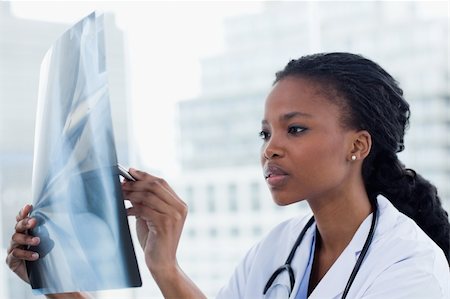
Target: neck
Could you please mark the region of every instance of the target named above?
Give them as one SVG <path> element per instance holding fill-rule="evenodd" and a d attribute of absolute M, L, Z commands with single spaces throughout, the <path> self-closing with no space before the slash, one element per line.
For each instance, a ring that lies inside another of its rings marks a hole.
<path fill-rule="evenodd" d="M 308 200 L 310 206 L 314 214 L 317 227 L 320 237 L 320 250 L 324 253 L 329 253 L 338 256 L 348 245 L 361 224 L 372 211 L 372 207 L 366 193 L 364 188 L 355 192 L 344 194 L 340 194 L 336 196 L 329 196 L 320 199 Z"/>

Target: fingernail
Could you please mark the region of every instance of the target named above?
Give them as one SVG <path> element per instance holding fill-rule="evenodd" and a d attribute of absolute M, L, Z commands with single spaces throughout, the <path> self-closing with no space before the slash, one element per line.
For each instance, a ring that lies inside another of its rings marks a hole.
<path fill-rule="evenodd" d="M 32 256 L 33 259 L 35 259 L 39 258 L 39 254 L 37 253 L 33 253 Z"/>
<path fill-rule="evenodd" d="M 34 237 L 33 236 L 32 241 L 34 244 L 38 244 L 40 242 L 40 238 L 38 237 Z"/>

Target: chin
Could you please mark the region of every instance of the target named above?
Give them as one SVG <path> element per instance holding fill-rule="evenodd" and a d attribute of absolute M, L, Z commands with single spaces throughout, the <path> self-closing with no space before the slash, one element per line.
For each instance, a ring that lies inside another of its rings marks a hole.
<path fill-rule="evenodd" d="M 279 206 L 286 206 L 292 204 L 292 202 L 277 201 L 275 200 L 274 202 Z"/>
<path fill-rule="evenodd" d="M 285 196 L 284 196 L 277 194 L 272 193 L 272 197 L 274 202 L 279 206 L 285 206 L 302 201 L 305 199 L 299 199 L 299 197 Z"/>

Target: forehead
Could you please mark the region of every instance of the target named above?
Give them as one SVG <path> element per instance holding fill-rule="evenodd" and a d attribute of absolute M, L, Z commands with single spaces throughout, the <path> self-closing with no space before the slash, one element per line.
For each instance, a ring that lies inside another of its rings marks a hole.
<path fill-rule="evenodd" d="M 307 79 L 296 77 L 286 77 L 276 83 L 273 87 L 266 100 L 265 107 L 265 120 L 268 120 L 278 118 L 283 115 L 294 112 L 305 113 L 311 115 L 311 118 L 329 118 L 337 120 L 341 118 L 341 112 L 338 106 L 331 97 L 321 85 L 321 84 Z"/>

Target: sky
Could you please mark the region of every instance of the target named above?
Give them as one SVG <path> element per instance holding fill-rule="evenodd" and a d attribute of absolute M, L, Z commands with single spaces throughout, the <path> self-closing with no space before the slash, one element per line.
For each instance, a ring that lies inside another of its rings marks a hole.
<path fill-rule="evenodd" d="M 182 100 L 191 99 L 200 94 L 200 59 L 217 54 L 224 50 L 223 20 L 231 15 L 255 13 L 261 10 L 261 2 L 212 2 L 164 1 L 135 2 L 105 1 L 99 2 L 85 1 L 69 2 L 65 1 L 53 2 L 29 1 L 25 2 L 12 2 L 12 11 L 17 17 L 53 22 L 73 24 L 94 10 L 115 13 L 117 25 L 125 34 L 127 58 L 129 65 L 127 82 L 129 87 L 132 128 L 132 147 L 139 155 L 145 166 L 165 176 L 177 174 L 179 169 L 176 151 L 176 103 Z"/>

